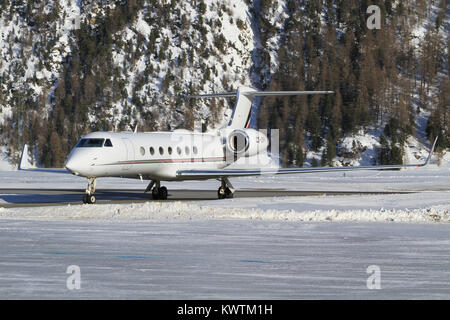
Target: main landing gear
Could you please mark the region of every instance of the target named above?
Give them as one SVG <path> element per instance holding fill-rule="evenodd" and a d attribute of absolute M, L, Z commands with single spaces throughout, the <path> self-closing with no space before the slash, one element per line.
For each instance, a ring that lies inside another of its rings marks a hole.
<path fill-rule="evenodd" d="M 86 204 L 93 204 L 96 202 L 96 198 L 94 195 L 96 187 L 96 178 L 88 178 L 88 186 L 86 190 L 86 194 L 87 195 L 83 196 L 83 203 Z"/>
<path fill-rule="evenodd" d="M 235 190 L 228 179 L 229 178 L 222 178 L 221 181 L 221 185 L 218 190 L 218 199 L 220 199 L 233 198 Z"/>
<path fill-rule="evenodd" d="M 167 200 L 168 195 L 168 191 L 166 187 L 160 185 L 160 181 L 151 181 L 149 185 L 147 187 L 145 191 L 145 192 L 149 192 L 151 189 L 153 201 L 154 200 Z"/>

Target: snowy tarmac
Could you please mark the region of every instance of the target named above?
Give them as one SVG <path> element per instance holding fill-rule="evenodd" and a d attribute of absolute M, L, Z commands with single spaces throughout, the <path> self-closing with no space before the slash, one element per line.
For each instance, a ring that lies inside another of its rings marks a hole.
<path fill-rule="evenodd" d="M 141 221 L 73 221 L 69 223 L 61 221 L 2 220 L 0 228 L 0 298 L 5 299 L 395 299 L 450 299 L 450 253 L 449 224 L 348 223 L 305 223 L 262 221 L 177 221 L 163 222 Z M 79 269 L 80 289 L 69 289 L 67 267 L 76 265 Z M 368 286 L 368 280 L 372 275 L 370 266 L 379 268 L 379 289 Z"/>
<path fill-rule="evenodd" d="M 450 299 L 450 165 L 439 167 L 375 173 L 369 172 L 233 179 L 233 184 L 243 197 L 221 200 L 214 199 L 218 181 L 175 183 L 164 184 L 179 198 L 172 201 L 147 201 L 142 198 L 146 183 L 123 179 L 100 179 L 98 187 L 109 202 L 92 205 L 79 204 L 80 195 L 87 181 L 76 176 L 10 171 L 0 171 L 0 267 L 0 299 Z M 50 195 L 58 201 L 75 201 L 54 206 L 12 207 L 27 202 L 45 202 Z M 249 195 L 257 188 L 272 196 L 255 197 Z M 75 278 L 80 287 L 73 286 Z"/>

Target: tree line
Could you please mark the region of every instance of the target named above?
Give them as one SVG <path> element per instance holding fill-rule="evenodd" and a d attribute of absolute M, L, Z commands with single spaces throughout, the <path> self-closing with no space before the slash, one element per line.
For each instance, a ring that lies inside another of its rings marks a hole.
<path fill-rule="evenodd" d="M 280 128 L 281 150 L 287 150 L 282 159 L 284 164 L 303 164 L 307 150 L 322 151 L 321 165 L 332 165 L 333 158 L 344 153 L 338 147 L 340 139 L 351 134 L 374 129 L 381 133 L 377 163 L 383 164 L 402 163 L 403 147 L 408 136 L 416 136 L 417 118 L 422 110 L 430 113 L 426 127 L 426 136 L 431 143 L 438 136 L 438 150 L 450 147 L 449 132 L 449 121 L 450 109 L 449 98 L 448 51 L 449 43 L 442 31 L 447 7 L 446 1 L 435 1 L 439 8 L 435 24 L 427 27 L 423 42 L 417 43 L 412 30 L 421 26 L 430 14 L 430 5 L 423 1 L 402 1 L 394 8 L 393 1 L 287 1 L 288 16 L 284 28 L 284 38 L 278 54 L 280 68 L 267 85 L 270 90 L 335 90 L 335 95 L 265 99 L 259 117 L 260 127 Z M 366 9 L 371 3 L 380 7 L 382 28 L 370 30 L 366 24 L 368 16 Z M 269 18 L 263 19 L 262 28 L 270 30 Z M 269 8 L 274 1 L 264 0 L 263 5 Z"/>

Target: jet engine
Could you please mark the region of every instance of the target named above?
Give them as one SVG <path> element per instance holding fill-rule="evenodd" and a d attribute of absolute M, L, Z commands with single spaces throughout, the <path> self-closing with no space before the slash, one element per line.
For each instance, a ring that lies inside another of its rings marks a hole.
<path fill-rule="evenodd" d="M 258 154 L 266 152 L 268 145 L 268 139 L 265 134 L 259 131 L 252 129 L 236 129 L 229 134 L 226 139 L 226 148 L 227 154 L 232 154 L 238 157 L 249 157 L 254 156 Z"/>

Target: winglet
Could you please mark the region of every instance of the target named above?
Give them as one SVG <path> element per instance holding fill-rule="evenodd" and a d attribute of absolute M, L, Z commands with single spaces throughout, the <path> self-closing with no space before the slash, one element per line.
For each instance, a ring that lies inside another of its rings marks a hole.
<path fill-rule="evenodd" d="M 436 144 L 438 139 L 438 137 L 436 137 L 434 142 L 431 148 L 428 156 L 426 162 L 421 166 L 427 166 L 430 162 L 432 155 L 435 149 Z"/>
<path fill-rule="evenodd" d="M 18 170 L 24 170 L 29 169 L 33 167 L 30 162 L 29 160 L 28 151 L 28 145 L 26 144 L 24 144 L 20 159 L 19 163 Z"/>

